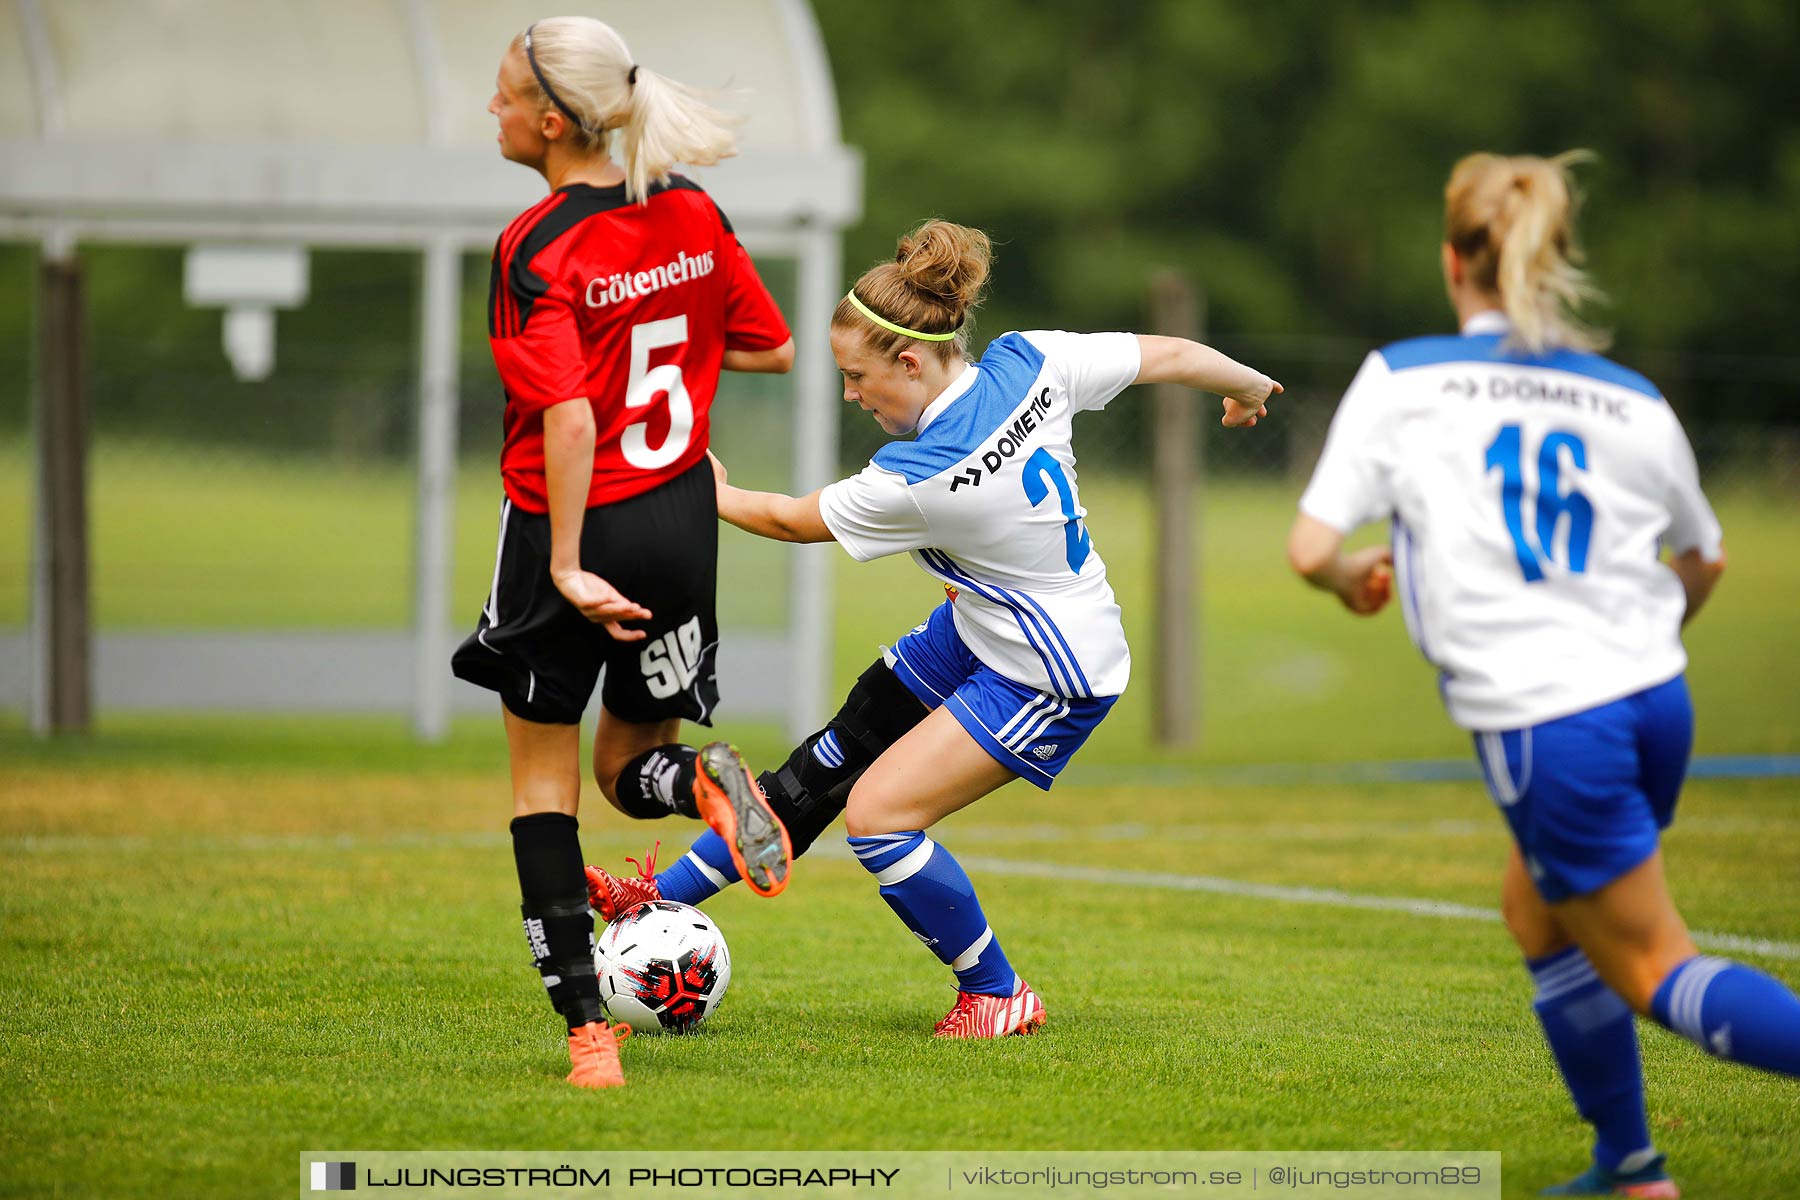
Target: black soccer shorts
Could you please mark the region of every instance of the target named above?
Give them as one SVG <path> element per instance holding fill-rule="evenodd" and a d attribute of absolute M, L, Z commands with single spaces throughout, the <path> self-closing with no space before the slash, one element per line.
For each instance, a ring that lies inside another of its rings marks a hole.
<path fill-rule="evenodd" d="M 508 500 L 503 506 L 493 585 L 474 632 L 454 653 L 451 664 L 456 677 L 497 692 L 508 710 L 525 720 L 556 724 L 578 724 L 604 667 L 603 705 L 618 718 L 643 724 L 677 717 L 709 726 L 718 700 L 716 661 L 717 506 L 712 467 L 705 458 L 680 476 L 642 495 L 586 510 L 581 539 L 581 565 L 654 614 L 649 620 L 622 623 L 646 631 L 645 639 L 626 642 L 613 639 L 602 625 L 590 622 L 560 594 L 550 576 L 550 517 L 521 511 Z"/>

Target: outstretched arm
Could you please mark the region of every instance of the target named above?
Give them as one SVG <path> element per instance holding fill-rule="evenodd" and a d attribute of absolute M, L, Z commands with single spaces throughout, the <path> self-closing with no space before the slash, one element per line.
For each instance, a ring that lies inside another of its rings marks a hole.
<path fill-rule="evenodd" d="M 1390 600 L 1392 591 L 1391 549 L 1384 545 L 1372 546 L 1346 554 L 1342 552 L 1343 533 L 1322 521 L 1303 512 L 1298 515 L 1290 533 L 1288 555 L 1292 568 L 1312 585 L 1335 594 L 1350 611 L 1358 615 L 1373 615 Z"/>
<path fill-rule="evenodd" d="M 1258 418 L 1267 415 L 1266 402 L 1284 389 L 1278 382 L 1208 346 L 1187 339 L 1154 335 L 1137 335 L 1142 363 L 1135 384 L 1172 383 L 1224 396 L 1224 412 L 1221 423 L 1228 427 L 1254 426 Z"/>
<path fill-rule="evenodd" d="M 836 540 L 821 517 L 819 491 L 797 498 L 782 494 L 750 491 L 729 485 L 725 466 L 709 450 L 708 455 L 714 472 L 719 516 L 728 523 L 753 534 L 774 540 L 799 543 L 816 543 Z"/>

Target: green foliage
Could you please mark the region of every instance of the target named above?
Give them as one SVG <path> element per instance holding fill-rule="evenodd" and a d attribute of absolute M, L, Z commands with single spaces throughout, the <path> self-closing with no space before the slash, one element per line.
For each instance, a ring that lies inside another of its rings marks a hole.
<path fill-rule="evenodd" d="M 1287 382 L 1342 386 L 1366 345 L 1449 325 L 1437 264 L 1442 186 L 1455 159 L 1476 150 L 1545 153 L 1586 145 L 1602 158 L 1583 174 L 1592 197 L 1584 225 L 1592 269 L 1617 303 L 1600 317 L 1618 329 L 1620 355 L 1656 375 L 1671 395 L 1705 402 L 1709 417 L 1785 418 L 1800 390 L 1800 359 L 1788 349 L 1800 287 L 1800 12 L 1784 0 L 1735 0 L 1698 6 L 1666 0 L 1374 3 L 1329 6 L 1161 0 L 1105 5 L 994 0 L 880 6 L 816 0 L 837 76 L 846 139 L 862 147 L 868 166 L 867 217 L 847 240 L 852 269 L 885 258 L 910 224 L 934 214 L 983 227 L 1002 243 L 986 330 L 1049 325 L 1089 329 L 1139 327 L 1147 271 L 1166 263 L 1186 270 L 1208 290 L 1214 338 L 1244 348 Z M 1345 339 L 1321 355 L 1318 338 Z"/>
<path fill-rule="evenodd" d="M 1582 173 L 1591 197 L 1584 232 L 1596 278 L 1616 301 L 1595 316 L 1617 329 L 1619 356 L 1653 376 L 1687 413 L 1711 421 L 1790 422 L 1800 391 L 1800 356 L 1788 348 L 1800 311 L 1800 10 L 1787 0 L 1616 0 L 1584 5 L 1548 0 L 1372 0 L 1336 5 L 1170 0 L 869 4 L 856 0 L 814 0 L 837 83 L 844 138 L 864 151 L 866 218 L 847 235 L 846 268 L 853 272 L 891 255 L 899 233 L 934 214 L 984 227 L 1000 242 L 993 296 L 977 334 L 1022 327 L 1140 328 L 1148 273 L 1166 265 L 1187 271 L 1208 293 L 1211 338 L 1301 388 L 1335 395 L 1370 344 L 1449 326 L 1436 260 L 1442 185 L 1454 160 L 1476 149 L 1546 153 L 1586 145 L 1601 157 Z M 219 346 L 219 314 L 181 302 L 179 249 L 87 246 L 91 389 L 97 429 L 217 444 L 326 449 L 359 458 L 404 456 L 412 444 L 418 325 L 415 255 L 316 251 L 308 305 L 278 316 L 277 375 L 261 385 L 233 381 Z M 33 251 L 0 245 L 0 314 L 0 433 L 24 427 L 31 355 Z M 484 345 L 485 255 L 464 260 L 462 443 L 488 453 L 498 442 L 498 386 Z M 778 297 L 790 295 L 791 271 L 769 263 Z M 869 447 L 850 422 L 847 459 Z"/>

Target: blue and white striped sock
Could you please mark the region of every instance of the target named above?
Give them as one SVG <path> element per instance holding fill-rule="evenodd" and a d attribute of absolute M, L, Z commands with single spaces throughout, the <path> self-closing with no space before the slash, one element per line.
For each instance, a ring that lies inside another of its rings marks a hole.
<path fill-rule="evenodd" d="M 1774 978 L 1731 960 L 1697 955 L 1676 967 L 1660 984 L 1650 1003 L 1654 1020 L 1718 1057 L 1792 1076 L 1800 1076 L 1800 997 Z"/>
<path fill-rule="evenodd" d="M 859 860 L 880 884 L 880 893 L 902 922 L 956 974 L 960 991 L 1011 996 L 1017 979 L 981 908 L 969 878 L 951 854 L 920 830 L 846 839 Z"/>
<path fill-rule="evenodd" d="M 826 768 L 834 770 L 841 768 L 845 765 L 846 755 L 834 731 L 828 728 L 821 733 L 814 742 L 810 752 L 816 761 Z"/>
<path fill-rule="evenodd" d="M 1635 1023 L 1630 1007 L 1600 979 L 1579 947 L 1525 962 L 1537 989 L 1533 1005 L 1560 1072 L 1581 1116 L 1596 1128 L 1595 1163 L 1609 1171 L 1632 1170 L 1652 1160 L 1655 1154 L 1647 1124 L 1643 1085 Z"/>
<path fill-rule="evenodd" d="M 740 879 L 727 845 L 716 833 L 709 829 L 697 838 L 686 855 L 656 876 L 658 891 L 665 900 L 696 906 Z"/>

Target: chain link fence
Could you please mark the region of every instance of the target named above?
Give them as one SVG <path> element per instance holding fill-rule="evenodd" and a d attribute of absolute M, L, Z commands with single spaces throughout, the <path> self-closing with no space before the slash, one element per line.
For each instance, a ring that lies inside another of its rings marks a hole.
<path fill-rule="evenodd" d="M 89 487 L 94 625 L 98 634 L 212 631 L 404 631 L 412 620 L 417 413 L 418 259 L 406 254 L 316 252 L 309 303 L 277 317 L 276 368 L 262 383 L 234 379 L 220 344 L 220 313 L 189 308 L 182 299 L 180 250 L 101 247 L 85 250 L 92 447 Z M 1288 389 L 1255 431 L 1221 431 L 1215 401 L 1204 398 L 1197 446 L 1207 490 L 1241 484 L 1288 514 L 1314 464 L 1335 406 L 1368 347 L 1348 339 L 1218 335 L 1213 344 L 1282 378 Z M 1748 499 L 1800 534 L 1800 423 L 1753 425 L 1711 419 L 1704 398 L 1736 383 L 1745 362 L 1623 354 L 1665 385 L 1695 444 L 1709 493 Z M 0 311 L 0 637 L 22 639 L 29 612 L 34 467 L 30 437 L 35 253 L 25 247 L 0 247 L 0 282 L 14 301 Z M 499 488 L 500 390 L 485 344 L 486 260 L 465 259 L 453 622 L 472 622 L 490 583 Z M 745 486 L 786 487 L 792 459 L 791 382 L 728 374 L 714 409 L 715 444 Z M 1148 389 L 1131 389 L 1102 414 L 1082 416 L 1076 427 L 1083 482 L 1147 498 L 1153 429 Z M 725 537 L 722 611 L 736 629 L 778 630 L 790 597 L 784 560 L 751 538 Z M 853 473 L 887 439 L 859 410 L 844 410 L 839 467 Z M 1776 396 L 1800 397 L 1800 360 L 1762 359 L 1751 369 Z M 769 283 L 789 312 L 795 284 L 790 263 L 764 263 Z M 852 571 L 839 586 L 840 597 L 858 585 Z"/>

